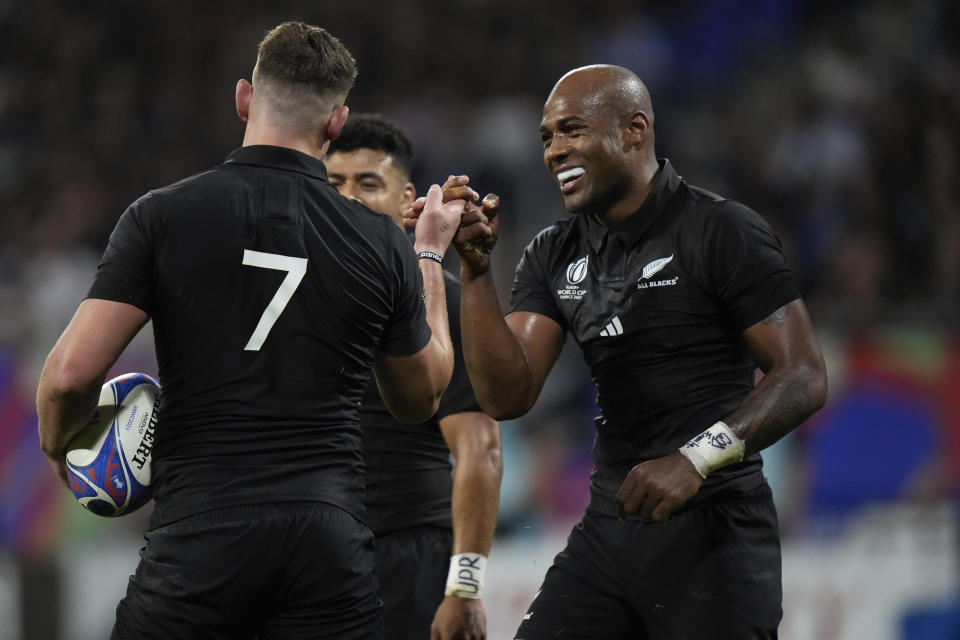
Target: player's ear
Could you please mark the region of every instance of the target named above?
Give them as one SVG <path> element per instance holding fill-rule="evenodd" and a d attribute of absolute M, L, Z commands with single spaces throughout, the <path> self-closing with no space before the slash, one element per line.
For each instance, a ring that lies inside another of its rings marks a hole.
<path fill-rule="evenodd" d="M 345 105 L 333 107 L 330 119 L 327 124 L 326 135 L 327 140 L 332 141 L 338 136 L 347 119 L 349 112 L 349 107 Z"/>
<path fill-rule="evenodd" d="M 650 120 L 646 113 L 642 111 L 637 111 L 630 114 L 624 121 L 624 140 L 627 146 L 631 147 L 636 146 L 642 146 L 649 133 L 651 132 L 651 125 Z"/>
<path fill-rule="evenodd" d="M 249 117 L 249 109 L 252 98 L 253 88 L 251 84 L 246 79 L 240 79 L 237 83 L 235 93 L 235 98 L 237 114 L 243 122 L 247 122 Z"/>
<path fill-rule="evenodd" d="M 407 182 L 403 188 L 403 210 L 411 207 L 416 197 L 416 188 L 412 182 Z"/>

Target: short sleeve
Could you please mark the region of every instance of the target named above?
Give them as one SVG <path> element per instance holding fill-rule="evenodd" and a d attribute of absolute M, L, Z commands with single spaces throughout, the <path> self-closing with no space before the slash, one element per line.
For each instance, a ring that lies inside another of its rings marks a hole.
<path fill-rule="evenodd" d="M 546 252 L 549 228 L 536 236 L 526 248 L 516 268 L 511 298 L 510 313 L 520 311 L 537 313 L 549 317 L 566 329 L 566 324 L 550 289 L 547 269 L 543 266 L 547 259 Z"/>
<path fill-rule="evenodd" d="M 709 217 L 705 232 L 704 257 L 713 281 L 720 305 L 738 329 L 745 330 L 800 295 L 784 256 L 780 242 L 767 223 L 759 214 L 744 206 L 731 201 L 724 201 Z"/>
<path fill-rule="evenodd" d="M 454 352 L 454 366 L 451 381 L 441 398 L 436 418 L 440 419 L 455 414 L 468 412 L 481 411 L 468 376 L 463 353 L 460 326 L 460 308 L 461 290 L 460 285 L 455 276 L 445 272 L 446 295 L 451 340 Z"/>
<path fill-rule="evenodd" d="M 146 198 L 142 198 L 128 208 L 121 217 L 110 236 L 107 247 L 100 261 L 96 275 L 87 297 L 126 303 L 135 306 L 152 315 L 155 286 L 154 258 L 155 254 L 154 239 L 149 227 L 149 210 L 145 204 Z"/>
<path fill-rule="evenodd" d="M 428 344 L 432 334 L 426 319 L 422 274 L 413 248 L 402 231 L 390 221 L 390 233 L 395 279 L 393 313 L 387 324 L 379 348 L 382 352 L 394 355 L 406 355 L 415 353 Z"/>

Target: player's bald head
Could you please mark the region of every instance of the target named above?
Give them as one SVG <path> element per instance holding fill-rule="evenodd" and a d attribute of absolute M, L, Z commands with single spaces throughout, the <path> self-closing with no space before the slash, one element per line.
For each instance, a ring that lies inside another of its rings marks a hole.
<path fill-rule="evenodd" d="M 559 79 L 549 95 L 545 106 L 563 106 L 567 110 L 583 111 L 586 115 L 596 113 L 606 109 L 612 117 L 621 118 L 642 110 L 652 126 L 654 117 L 651 98 L 645 85 L 633 72 L 623 67 L 612 65 L 591 65 L 571 70 Z"/>
<path fill-rule="evenodd" d="M 611 65 L 592 65 L 575 69 L 567 73 L 556 83 L 545 103 L 540 128 L 545 164 L 559 185 L 567 209 L 574 213 L 593 212 L 602 215 L 625 207 L 631 211 L 637 209 L 658 166 L 654 150 L 653 111 L 648 91 L 638 77 L 628 69 Z"/>

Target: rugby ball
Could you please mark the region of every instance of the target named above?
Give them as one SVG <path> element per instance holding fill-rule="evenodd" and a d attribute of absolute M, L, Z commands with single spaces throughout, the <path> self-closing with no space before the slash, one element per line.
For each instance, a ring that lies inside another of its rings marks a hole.
<path fill-rule="evenodd" d="M 79 504 L 96 515 L 107 517 L 119 516 L 136 510 L 151 498 L 151 456 L 157 417 L 155 403 L 160 387 L 154 379 L 142 373 L 129 373 L 110 380 L 102 386 L 99 402 L 97 420 L 77 434 L 67 447 L 66 463 L 69 485 Z"/>

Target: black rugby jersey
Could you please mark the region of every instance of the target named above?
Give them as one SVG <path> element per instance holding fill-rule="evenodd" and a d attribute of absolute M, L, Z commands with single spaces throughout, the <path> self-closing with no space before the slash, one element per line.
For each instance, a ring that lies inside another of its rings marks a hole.
<path fill-rule="evenodd" d="M 153 321 L 161 387 L 160 410 L 153 454 L 154 526 L 195 513 L 225 506 L 283 501 L 323 500 L 363 517 L 364 480 L 358 407 L 377 350 L 395 354 L 415 353 L 429 341 L 419 267 L 405 235 L 390 219 L 340 195 L 327 181 L 325 166 L 316 158 L 282 147 L 250 146 L 235 150 L 224 164 L 144 196 L 127 209 L 113 232 L 88 297 L 131 303 L 149 313 Z"/>
<path fill-rule="evenodd" d="M 752 387 L 756 364 L 743 340 L 741 332 L 799 296 L 777 239 L 761 216 L 743 205 L 686 184 L 667 160 L 662 160 L 652 190 L 638 211 L 616 225 L 603 227 L 592 215 L 578 215 L 557 223 L 539 233 L 525 250 L 516 272 L 510 311 L 534 312 L 550 317 L 573 335 L 582 350 L 598 392 L 597 402 L 602 414 L 597 417 L 591 509 L 615 514 L 614 495 L 631 467 L 641 462 L 667 455 L 740 405 Z M 694 500 L 700 500 L 719 488 L 751 488 L 760 482 L 761 458 L 756 455 L 712 473 Z"/>
<path fill-rule="evenodd" d="M 367 523 L 376 536 L 421 525 L 452 529 L 451 516 L 452 468 L 449 451 L 439 426 L 439 419 L 458 413 L 480 411 L 465 367 L 460 336 L 460 283 L 449 271 L 444 271 L 447 308 L 450 333 L 454 350 L 454 367 L 451 380 L 441 399 L 438 411 L 430 420 L 421 424 L 411 425 L 399 423 L 391 415 L 380 397 L 375 380 L 371 379 L 367 384 L 360 411 L 367 465 L 366 488 Z"/>

